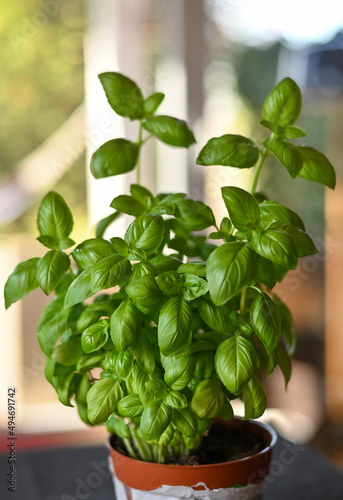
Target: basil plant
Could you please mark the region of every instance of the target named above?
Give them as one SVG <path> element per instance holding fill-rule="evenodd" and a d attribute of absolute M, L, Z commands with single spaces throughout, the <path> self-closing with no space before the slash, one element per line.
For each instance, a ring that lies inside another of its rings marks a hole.
<path fill-rule="evenodd" d="M 301 93 L 296 83 L 289 78 L 283 79 L 270 93 L 263 104 L 261 125 L 268 136 L 261 145 L 241 135 L 229 134 L 210 139 L 200 152 L 196 162 L 202 166 L 219 165 L 241 169 L 253 169 L 251 191 L 231 186 L 222 187 L 221 193 L 228 215 L 217 222 L 210 207 L 181 193 L 162 193 L 155 195 L 140 183 L 140 150 L 152 137 L 174 147 L 188 148 L 196 141 L 186 122 L 156 113 L 165 95 L 157 92 L 145 98 L 137 84 L 122 74 L 109 72 L 99 76 L 110 105 L 117 114 L 137 122 L 138 136 L 136 143 L 121 137 L 113 139 L 100 146 L 91 159 L 91 171 L 97 179 L 137 170 L 137 182 L 131 185 L 130 193 L 115 197 L 111 204 L 113 213 L 98 223 L 94 237 L 77 244 L 71 238 L 73 217 L 64 199 L 53 190 L 44 197 L 38 211 L 38 241 L 48 249 L 43 256 L 20 263 L 8 278 L 5 287 L 6 308 L 39 286 L 46 295 L 54 295 L 40 318 L 37 331 L 39 345 L 46 356 L 45 375 L 56 391 L 60 402 L 67 406 L 76 406 L 81 419 L 88 425 L 104 425 L 122 439 L 129 455 L 147 461 L 164 462 L 197 448 L 216 417 L 228 420 L 233 418 L 232 400 L 239 398 L 244 402 L 246 420 L 261 417 L 268 401 L 260 376 L 268 377 L 279 364 L 287 384 L 291 374 L 291 358 L 295 350 L 296 338 L 289 309 L 272 290 L 298 262 L 299 258 L 318 252 L 299 216 L 289 208 L 256 192 L 260 172 L 269 156 L 274 156 L 292 178 L 300 177 L 335 188 L 335 172 L 328 159 L 314 148 L 292 144 L 292 140 L 305 135 L 295 124 L 301 109 Z M 114 234 L 110 224 L 122 214 L 128 214 L 133 218 L 124 235 Z"/>

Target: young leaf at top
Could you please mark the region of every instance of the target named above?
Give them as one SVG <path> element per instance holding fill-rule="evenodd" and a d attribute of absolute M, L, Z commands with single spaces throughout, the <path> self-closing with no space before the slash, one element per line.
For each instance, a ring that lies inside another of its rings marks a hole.
<path fill-rule="evenodd" d="M 242 136 L 238 135 L 227 134 L 217 138 L 210 139 L 200 152 L 197 160 L 197 164 L 206 166 L 215 165 L 228 166 L 238 168 L 250 168 L 256 164 L 259 154 L 257 147 L 251 140 Z"/>
<path fill-rule="evenodd" d="M 36 279 L 36 268 L 40 258 L 32 258 L 17 265 L 7 280 L 4 288 L 5 306 L 6 310 L 12 304 L 21 299 L 31 291 L 38 287 L 39 285 Z"/>
<path fill-rule="evenodd" d="M 133 170 L 136 166 L 139 154 L 139 147 L 137 144 L 122 138 L 113 139 L 105 143 L 95 151 L 91 159 L 91 172 L 96 179 L 119 175 Z"/>
<path fill-rule="evenodd" d="M 256 349 L 251 341 L 241 336 L 233 336 L 222 343 L 218 348 L 215 357 L 215 366 L 216 372 L 219 378 L 224 385 L 231 393 L 236 395 L 240 394 L 245 384 L 250 380 L 253 375 L 257 361 Z"/>
<path fill-rule="evenodd" d="M 302 103 L 301 92 L 297 84 L 290 78 L 284 78 L 271 92 L 264 101 L 262 112 L 264 120 L 270 122 L 275 127 L 282 127 L 294 124 L 296 121 L 300 113 Z"/>
<path fill-rule="evenodd" d="M 228 210 L 232 222 L 237 229 L 245 231 L 247 227 L 254 227 L 256 224 L 260 216 L 260 211 L 258 203 L 253 196 L 246 191 L 237 187 L 227 186 L 221 188 L 223 199 Z"/>
<path fill-rule="evenodd" d="M 258 296 L 254 301 L 251 307 L 251 322 L 256 334 L 266 349 L 268 353 L 272 352 L 276 347 L 280 339 L 281 333 L 281 319 L 277 306 L 273 301 L 266 293 L 262 292 Z"/>
<path fill-rule="evenodd" d="M 151 94 L 148 98 L 145 99 L 143 104 L 144 110 L 144 117 L 146 118 L 150 118 L 156 111 L 164 99 L 165 95 L 162 93 L 159 92 Z"/>
<path fill-rule="evenodd" d="M 144 109 L 144 99 L 141 91 L 135 82 L 120 73 L 112 72 L 106 72 L 99 75 L 99 78 L 104 90 L 109 103 L 113 110 L 119 115 L 124 117 L 128 117 L 132 120 L 142 118 Z"/>
<path fill-rule="evenodd" d="M 143 127 L 154 136 L 165 143 L 172 146 L 189 148 L 187 147 L 196 142 L 193 134 L 185 121 L 173 117 L 160 115 L 149 118 L 143 122 Z"/>
<path fill-rule="evenodd" d="M 290 176 L 294 179 L 298 175 L 302 168 L 303 162 L 302 156 L 296 148 L 296 147 L 289 143 L 275 137 L 273 138 L 267 138 L 264 142 L 265 147 L 276 156 L 279 161 L 287 170 Z"/>
<path fill-rule="evenodd" d="M 73 218 L 69 208 L 62 196 L 52 190 L 44 197 L 38 210 L 37 225 L 41 236 L 46 235 L 54 238 L 58 240 L 69 236 L 73 227 Z"/>
<path fill-rule="evenodd" d="M 335 172 L 330 162 L 324 155 L 313 148 L 297 146 L 296 149 L 301 155 L 303 160 L 303 164 L 298 176 L 312 181 L 320 183 L 332 189 L 335 189 L 336 179 Z"/>
<path fill-rule="evenodd" d="M 250 247 L 243 242 L 230 242 L 222 245 L 212 252 L 207 261 L 207 276 L 210 294 L 215 305 L 222 305 L 226 303 L 246 286 L 250 285 L 256 276 L 257 270 L 253 252 Z"/>

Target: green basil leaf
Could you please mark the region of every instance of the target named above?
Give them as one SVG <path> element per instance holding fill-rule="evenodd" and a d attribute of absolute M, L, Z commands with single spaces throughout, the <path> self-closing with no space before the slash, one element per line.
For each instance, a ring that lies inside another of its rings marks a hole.
<path fill-rule="evenodd" d="M 148 208 L 152 206 L 154 199 L 154 197 L 152 193 L 146 188 L 138 184 L 131 184 L 130 187 L 130 191 L 132 196 L 146 208 Z"/>
<path fill-rule="evenodd" d="M 81 272 L 76 279 L 72 282 L 67 291 L 65 297 L 65 302 L 64 307 L 70 307 L 74 305 L 82 302 L 101 289 L 93 290 L 91 279 L 93 267 L 89 267 L 89 268 Z"/>
<path fill-rule="evenodd" d="M 215 305 L 222 305 L 232 298 L 246 286 L 250 285 L 256 276 L 257 270 L 253 253 L 250 247 L 242 242 L 230 242 L 222 245 L 212 252 L 207 261 L 207 278 L 211 297 Z"/>
<path fill-rule="evenodd" d="M 88 418 L 87 405 L 87 395 L 89 390 L 91 386 L 89 381 L 88 374 L 84 374 L 81 379 L 78 385 L 75 395 L 75 402 L 77 406 L 78 414 L 82 421 L 88 425 L 92 425 Z"/>
<path fill-rule="evenodd" d="M 145 307 L 152 308 L 156 307 L 160 304 L 163 297 L 159 288 L 155 280 L 154 274 L 145 274 L 140 278 L 134 281 L 132 281 L 126 286 L 125 290 L 128 296 L 139 305 Z"/>
<path fill-rule="evenodd" d="M 260 205 L 261 216 L 272 215 L 275 217 L 275 221 L 282 222 L 295 226 L 304 231 L 305 227 L 303 222 L 297 214 L 288 208 L 275 201 L 263 201 Z"/>
<path fill-rule="evenodd" d="M 159 315 L 158 326 L 158 343 L 161 353 L 166 356 L 172 355 L 178 352 L 186 343 L 191 333 L 190 328 L 192 316 L 192 311 L 190 306 L 185 300 L 178 296 L 176 297 L 171 297 L 162 307 Z"/>
<path fill-rule="evenodd" d="M 71 407 L 70 398 L 75 393 L 76 387 L 76 382 L 80 380 L 80 376 L 74 373 L 74 371 L 71 367 L 71 371 L 65 374 L 53 377 L 53 385 L 57 393 L 59 401 L 64 405 Z"/>
<path fill-rule="evenodd" d="M 116 347 L 119 351 L 124 351 L 135 342 L 138 332 L 140 328 L 142 319 L 139 311 L 129 299 L 123 301 L 120 305 L 114 312 L 111 317 L 110 328 L 111 339 Z"/>
<path fill-rule="evenodd" d="M 57 238 L 50 236 L 46 235 L 42 235 L 42 236 L 37 237 L 37 240 L 43 245 L 48 248 L 53 249 L 59 249 L 59 241 Z"/>
<path fill-rule="evenodd" d="M 144 215 L 139 217 L 131 223 L 126 232 L 124 238 L 131 249 L 140 249 L 145 250 L 148 254 L 157 250 L 163 239 L 164 233 L 164 223 L 163 218 L 159 215 Z"/>
<path fill-rule="evenodd" d="M 255 374 L 249 381 L 243 389 L 243 399 L 245 411 L 245 419 L 249 420 L 259 418 L 264 412 L 266 408 L 267 404 L 267 398 L 265 390 L 263 385 Z"/>
<path fill-rule="evenodd" d="M 96 179 L 109 177 L 126 173 L 133 170 L 136 166 L 139 154 L 139 147 L 137 144 L 122 138 L 117 138 L 109 141 L 100 146 L 93 154 L 91 160 L 91 172 Z"/>
<path fill-rule="evenodd" d="M 281 322 L 282 333 L 286 346 L 287 353 L 292 357 L 295 353 L 297 342 L 296 332 L 295 329 L 291 314 L 287 306 L 282 302 L 280 298 L 274 299 L 274 303 L 275 302 L 279 311 Z"/>
<path fill-rule="evenodd" d="M 259 255 L 256 255 L 257 267 L 258 267 L 257 276 L 258 281 L 267 285 L 270 290 L 275 286 L 277 280 L 275 268 L 271 261 Z"/>
<path fill-rule="evenodd" d="M 112 414 L 106 422 L 106 426 L 109 433 L 111 434 L 115 434 L 120 437 L 124 439 L 128 439 L 132 438 L 132 436 L 129 425 L 126 421 L 126 419 L 120 418 L 119 419 L 117 415 Z"/>
<path fill-rule="evenodd" d="M 289 269 L 295 269 L 298 262 L 298 255 L 296 247 L 291 236 L 284 231 L 273 229 L 269 229 L 263 233 L 257 234 L 252 238 L 251 245 L 256 252 L 263 257 L 272 261 L 273 262 Z"/>
<path fill-rule="evenodd" d="M 187 147 L 196 142 L 193 134 L 185 121 L 173 117 L 160 115 L 149 118 L 143 122 L 143 127 L 154 136 L 165 143 L 172 146 L 189 148 Z"/>
<path fill-rule="evenodd" d="M 194 358 L 196 363 L 194 374 L 199 380 L 208 379 L 212 378 L 215 372 L 214 357 L 214 350 L 208 351 L 200 351 L 194 354 Z"/>
<path fill-rule="evenodd" d="M 68 340 L 56 346 L 55 347 L 52 352 L 52 359 L 56 362 L 60 363 L 64 365 L 69 366 L 75 365 L 83 354 L 83 352 L 80 341 L 80 337 L 73 336 Z"/>
<path fill-rule="evenodd" d="M 113 110 L 119 115 L 124 117 L 128 117 L 133 120 L 143 117 L 144 107 L 144 99 L 141 91 L 137 84 L 129 78 L 117 72 L 106 72 L 99 75 L 99 79 L 104 90 L 109 103 Z"/>
<path fill-rule="evenodd" d="M 115 367 L 115 371 L 120 378 L 126 380 L 130 375 L 134 365 L 134 360 L 133 355 L 128 351 L 124 351 L 126 352 L 119 352 L 117 356 L 116 355 Z"/>
<path fill-rule="evenodd" d="M 152 264 L 159 274 L 163 273 L 167 271 L 173 271 L 177 270 L 182 262 L 181 260 L 173 256 L 157 255 L 157 256 L 150 259 L 150 263 Z"/>
<path fill-rule="evenodd" d="M 198 418 L 204 419 L 211 419 L 217 416 L 223 407 L 225 400 L 225 396 L 217 380 L 213 379 L 208 380 L 204 380 L 199 383 L 195 391 L 192 399 L 191 406 L 192 411 L 196 414 Z"/>
<path fill-rule="evenodd" d="M 91 353 L 99 349 L 105 345 L 108 339 L 109 335 L 109 321 L 106 319 L 102 319 L 87 328 L 82 334 L 81 339 L 81 343 L 83 350 L 87 353 Z"/>
<path fill-rule="evenodd" d="M 96 238 L 102 238 L 105 232 L 112 222 L 121 215 L 120 212 L 115 212 L 102 219 L 97 223 L 96 228 Z"/>
<path fill-rule="evenodd" d="M 173 409 L 172 414 L 172 423 L 183 435 L 188 437 L 192 437 L 196 436 L 198 429 L 198 422 L 195 414 L 188 408 L 182 409 Z"/>
<path fill-rule="evenodd" d="M 135 363 L 131 372 L 129 380 L 133 382 L 133 392 L 138 393 L 143 403 L 146 404 L 153 399 L 152 395 L 145 387 L 148 380 L 150 380 L 149 375 L 140 367 L 138 363 Z"/>
<path fill-rule="evenodd" d="M 260 216 L 260 211 L 258 203 L 253 196 L 243 189 L 236 187 L 227 186 L 221 188 L 223 199 L 228 211 L 231 221 L 236 228 L 240 230 L 245 231 L 247 227 L 254 227 L 256 224 Z"/>
<path fill-rule="evenodd" d="M 235 336 L 226 340 L 221 344 L 219 346 L 215 358 L 215 366 L 216 372 L 223 385 L 227 388 L 229 392 L 236 395 L 240 394 L 243 388 L 253 375 L 257 361 L 256 349 L 251 341 L 241 336 Z"/>
<path fill-rule="evenodd" d="M 147 118 L 151 117 L 155 112 L 158 108 L 164 99 L 165 95 L 163 93 L 157 92 L 158 93 L 154 93 L 144 100 L 143 106 L 144 108 L 144 117 Z"/>
<path fill-rule="evenodd" d="M 297 138 L 306 136 L 305 132 L 300 128 L 295 126 L 288 126 L 284 127 L 280 127 L 282 128 L 275 134 L 280 138 L 285 139 L 295 139 Z"/>
<path fill-rule="evenodd" d="M 258 150 L 255 144 L 249 139 L 239 135 L 227 134 L 220 137 L 210 139 L 200 152 L 196 162 L 197 164 L 206 166 L 213 165 L 229 166 L 242 169 L 245 168 L 250 168 L 256 164 L 259 154 Z"/>
<path fill-rule="evenodd" d="M 40 235 L 47 235 L 57 239 L 57 240 L 69 236 L 73 227 L 73 218 L 69 208 L 62 196 L 51 190 L 43 199 L 38 211 L 37 223 Z"/>
<path fill-rule="evenodd" d="M 182 393 L 178 391 L 175 391 L 171 390 L 165 395 L 164 400 L 165 404 L 166 404 L 172 408 L 181 409 L 186 408 L 188 404 L 187 397 Z"/>
<path fill-rule="evenodd" d="M 167 389 L 163 381 L 158 379 L 151 379 L 153 380 L 148 380 L 145 385 L 147 390 L 156 398 L 164 398 L 167 392 Z"/>
<path fill-rule="evenodd" d="M 78 362 L 77 363 L 76 370 L 80 373 L 84 373 L 94 368 L 96 368 L 101 367 L 104 359 L 104 355 L 103 353 L 99 354 L 95 353 L 96 354 L 85 354 L 79 358 Z"/>
<path fill-rule="evenodd" d="M 90 388 L 87 395 L 88 417 L 91 423 L 95 425 L 105 422 L 116 409 L 118 402 L 123 398 L 123 392 L 119 383 L 113 379 L 109 378 L 110 379 L 104 379 L 97 382 Z"/>
<path fill-rule="evenodd" d="M 102 258 L 116 252 L 110 242 L 101 238 L 92 238 L 84 241 L 80 244 L 72 251 L 72 255 L 74 260 L 81 269 L 85 269 L 95 264 Z"/>
<path fill-rule="evenodd" d="M 196 276 L 202 277 L 206 277 L 206 263 L 204 262 L 199 262 L 194 261 L 186 263 L 178 267 L 177 272 L 179 273 L 192 274 Z"/>
<path fill-rule="evenodd" d="M 232 333 L 233 327 L 230 317 L 230 310 L 224 307 L 215 305 L 210 301 L 204 298 L 200 297 L 197 301 L 198 309 L 200 315 L 204 322 L 213 330 L 222 334 L 227 333 Z"/>
<path fill-rule="evenodd" d="M 134 216 L 139 216 L 144 212 L 145 208 L 142 203 L 132 196 L 126 195 L 120 195 L 115 198 L 111 202 L 110 206 L 120 212 L 128 214 Z"/>
<path fill-rule="evenodd" d="M 91 282 L 93 290 L 98 291 L 110 288 L 122 283 L 127 280 L 131 270 L 131 265 L 124 257 L 118 254 L 114 254 L 102 258 L 98 263 L 94 265 L 92 269 Z"/>
<path fill-rule="evenodd" d="M 193 358 L 190 356 L 178 356 L 174 357 L 166 357 L 164 366 L 165 370 L 164 378 L 165 382 L 171 389 L 179 391 L 185 388 L 190 380 L 192 379 L 194 373 L 195 365 Z"/>
<path fill-rule="evenodd" d="M 171 420 L 171 409 L 164 403 L 162 399 L 154 399 L 147 404 L 144 409 L 141 417 L 140 426 L 140 432 L 144 439 L 148 441 L 152 441 L 158 439 L 163 433 L 169 424 Z"/>
<path fill-rule="evenodd" d="M 129 252 L 129 248 L 127 242 L 121 238 L 119 237 L 114 237 L 110 239 L 112 245 L 113 245 L 115 252 L 125 257 L 127 257 Z"/>
<path fill-rule="evenodd" d="M 195 231 L 199 231 L 207 228 L 215 224 L 215 219 L 212 210 L 205 203 L 198 201 L 190 199 L 182 199 L 177 202 L 177 218 L 180 223 L 185 227 L 190 230 Z"/>
<path fill-rule="evenodd" d="M 252 304 L 250 313 L 251 317 L 251 322 L 256 334 L 266 349 L 268 353 L 272 352 L 276 347 L 280 339 L 281 333 L 281 320 L 278 308 L 271 298 L 266 293 L 262 292 L 257 297 Z"/>
<path fill-rule="evenodd" d="M 299 257 L 302 257 L 316 254 L 318 251 L 309 235 L 305 232 L 301 230 L 294 226 L 280 223 L 275 223 L 272 225 L 272 229 L 279 229 L 289 234 L 296 247 L 297 251 Z"/>
<path fill-rule="evenodd" d="M 37 264 L 36 273 L 36 278 L 39 285 L 43 292 L 48 295 L 56 288 L 64 275 L 68 271 L 70 264 L 70 259 L 65 253 L 59 250 L 49 250 L 39 261 Z"/>
<path fill-rule="evenodd" d="M 303 160 L 301 155 L 297 149 L 290 143 L 274 137 L 275 138 L 268 138 L 264 141 L 264 145 L 269 151 L 273 153 L 278 160 L 287 170 L 290 175 L 293 179 L 297 177 L 302 168 L 303 164 Z"/>
<path fill-rule="evenodd" d="M 329 160 L 324 155 L 313 148 L 297 146 L 296 148 L 303 160 L 303 164 L 298 176 L 312 181 L 320 183 L 334 190 L 336 183 L 336 177 L 334 169 Z"/>
<path fill-rule="evenodd" d="M 139 417 L 143 412 L 144 407 L 140 399 L 138 394 L 130 394 L 122 398 L 118 403 L 118 412 L 122 417 L 132 418 Z"/>
<path fill-rule="evenodd" d="M 69 308 L 64 308 L 64 302 L 65 294 L 61 294 L 49 303 L 45 308 L 38 324 L 37 331 L 37 335 L 40 346 L 42 350 L 47 357 L 50 357 L 57 340 L 63 335 L 68 328 L 68 318 L 73 309 Z"/>
<path fill-rule="evenodd" d="M 191 301 L 201 296 L 206 294 L 208 291 L 208 286 L 207 281 L 191 274 L 186 274 L 184 278 L 184 282 L 183 289 L 184 289 L 183 296 L 185 300 Z"/>
<path fill-rule="evenodd" d="M 182 289 L 183 281 L 180 275 L 175 271 L 168 271 L 161 274 L 155 278 L 156 282 L 157 282 L 158 286 L 163 293 L 168 296 L 178 295 L 182 294 Z"/>
<path fill-rule="evenodd" d="M 285 384 L 286 388 L 290 379 L 292 371 L 292 366 L 290 356 L 282 345 L 283 344 L 278 344 L 278 345 L 275 352 L 276 356 L 277 363 L 279 364 L 280 368 L 285 380 Z"/>
<path fill-rule="evenodd" d="M 262 110 L 263 118 L 272 123 L 274 127 L 282 127 L 294 124 L 300 114 L 302 102 L 300 89 L 294 81 L 290 78 L 283 78 L 267 97 L 264 102 Z"/>
<path fill-rule="evenodd" d="M 152 349 L 152 347 L 148 340 L 144 334 L 139 334 L 137 338 L 134 343 L 131 347 L 134 357 L 137 362 L 143 370 L 150 374 L 154 373 L 155 367 L 155 358 Z"/>
<path fill-rule="evenodd" d="M 36 271 L 37 265 L 40 259 L 38 258 L 32 258 L 17 265 L 6 281 L 4 289 L 5 305 L 6 309 L 10 307 L 11 305 L 25 296 L 30 292 L 38 287 L 39 285 L 36 279 Z"/>

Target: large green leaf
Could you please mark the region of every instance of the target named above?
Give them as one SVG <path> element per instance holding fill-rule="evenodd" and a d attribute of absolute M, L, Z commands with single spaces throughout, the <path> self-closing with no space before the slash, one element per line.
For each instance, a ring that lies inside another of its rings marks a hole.
<path fill-rule="evenodd" d="M 164 379 L 167 385 L 171 387 L 171 389 L 180 391 L 186 387 L 188 383 L 192 378 L 194 373 L 195 366 L 194 359 L 190 356 L 178 356 L 174 357 L 172 356 L 170 357 L 164 358 L 164 363 L 163 361 L 165 372 Z"/>
<path fill-rule="evenodd" d="M 62 196 L 52 190 L 44 196 L 38 211 L 37 223 L 40 234 L 50 236 L 58 240 L 62 238 L 68 237 L 72 230 L 73 226 L 73 218 L 69 208 Z"/>
<path fill-rule="evenodd" d="M 190 327 L 191 325 L 192 312 L 191 308 L 187 302 L 179 296 L 169 298 L 160 311 L 158 323 L 158 342 L 161 353 L 165 356 L 169 356 L 174 354 L 180 350 L 186 343 L 191 333 Z"/>
<path fill-rule="evenodd" d="M 150 273 L 144 275 L 136 280 L 131 282 L 126 286 L 125 290 L 128 296 L 135 302 L 139 305 L 144 307 L 151 308 L 157 307 L 161 302 L 163 296 L 155 280 L 154 274 Z"/>
<path fill-rule="evenodd" d="M 155 280 L 158 286 L 163 293 L 168 296 L 178 295 L 182 294 L 183 281 L 180 275 L 175 271 L 169 271 L 162 273 L 155 278 Z"/>
<path fill-rule="evenodd" d="M 266 293 L 262 292 L 258 296 L 254 301 L 251 307 L 251 322 L 257 336 L 266 349 L 268 353 L 272 352 L 276 347 L 279 341 L 281 334 L 281 320 L 278 308 L 276 304 L 273 301 Z"/>
<path fill-rule="evenodd" d="M 298 176 L 302 168 L 303 164 L 303 160 L 302 156 L 296 148 L 290 143 L 274 137 L 272 138 L 267 138 L 264 142 L 265 147 L 271 152 L 275 155 L 279 162 L 286 168 L 290 175 L 293 179 Z"/>
<path fill-rule="evenodd" d="M 303 164 L 298 176 L 312 181 L 320 183 L 334 190 L 336 183 L 336 177 L 334 169 L 329 160 L 321 153 L 314 148 L 297 146 L 296 149 L 301 155 L 303 160 Z"/>
<path fill-rule="evenodd" d="M 282 333 L 286 345 L 287 353 L 292 357 L 295 353 L 297 342 L 297 338 L 295 329 L 291 314 L 287 306 L 282 302 L 280 298 L 274 298 L 274 302 L 275 302 L 279 311 L 281 322 Z"/>
<path fill-rule="evenodd" d="M 260 205 L 260 211 L 262 216 L 272 215 L 275 219 L 275 221 L 290 224 L 304 231 L 305 229 L 304 223 L 296 213 L 290 209 L 275 201 L 263 201 Z"/>
<path fill-rule="evenodd" d="M 191 301 L 201 296 L 206 294 L 208 291 L 208 286 L 207 281 L 199 277 L 192 274 L 187 274 L 184 276 L 183 291 L 183 296 L 185 300 Z"/>
<path fill-rule="evenodd" d="M 289 269 L 295 269 L 298 262 L 298 252 L 291 236 L 287 232 L 276 229 L 268 229 L 266 232 L 256 234 L 252 239 L 251 245 L 256 252 L 263 257 L 270 260 L 275 263 Z"/>
<path fill-rule="evenodd" d="M 118 403 L 118 411 L 120 415 L 124 417 L 131 418 L 137 417 L 141 415 L 143 411 L 144 407 L 140 399 L 138 394 L 130 394 L 122 398 Z"/>
<path fill-rule="evenodd" d="M 199 231 L 207 228 L 215 224 L 215 219 L 212 210 L 205 203 L 198 201 L 190 199 L 182 199 L 177 202 L 177 214 L 176 212 L 177 220 L 185 227 L 193 231 Z"/>
<path fill-rule="evenodd" d="M 140 432 L 144 438 L 148 441 L 152 441 L 158 439 L 162 434 L 169 424 L 171 419 L 171 409 L 164 403 L 162 399 L 154 399 L 148 403 L 145 407 L 141 417 L 140 426 Z"/>
<path fill-rule="evenodd" d="M 84 241 L 80 244 L 72 251 L 72 255 L 75 261 L 81 269 L 86 269 L 86 268 L 95 264 L 102 258 L 115 252 L 113 245 L 108 241 L 101 238 L 91 238 Z"/>
<path fill-rule="evenodd" d="M 226 186 L 221 189 L 223 199 L 227 208 L 231 220 L 233 224 L 238 230 L 245 231 L 247 227 L 254 227 L 256 224 L 260 216 L 260 211 L 258 203 L 253 196 L 241 188 L 229 186 Z"/>
<path fill-rule="evenodd" d="M 57 340 L 63 335 L 68 328 L 68 318 L 72 310 L 71 308 L 63 308 L 64 304 L 65 294 L 61 294 L 49 303 L 45 308 L 38 324 L 37 331 L 37 335 L 40 346 L 46 356 L 50 357 Z"/>
<path fill-rule="evenodd" d="M 37 265 L 40 259 L 38 258 L 32 258 L 17 265 L 6 281 L 4 289 L 5 304 L 6 310 L 12 304 L 21 299 L 31 291 L 38 287 L 39 285 L 36 279 L 36 271 Z"/>
<path fill-rule="evenodd" d="M 191 403 L 191 407 L 192 411 L 196 414 L 198 418 L 202 418 L 211 419 L 217 416 L 223 407 L 225 400 L 225 396 L 217 380 L 213 379 L 204 380 L 199 383 L 194 393 Z"/>
<path fill-rule="evenodd" d="M 53 349 L 52 355 L 52 359 L 56 362 L 60 363 L 67 366 L 71 366 L 75 365 L 83 354 L 83 350 L 81 346 L 80 337 L 71 336 L 66 342 L 62 342 Z"/>
<path fill-rule="evenodd" d="M 250 380 L 253 375 L 257 361 L 257 355 L 255 347 L 251 341 L 241 336 L 235 336 L 228 339 L 219 345 L 215 358 L 215 367 L 218 377 L 227 389 L 233 394 L 240 394 L 245 384 Z"/>
<path fill-rule="evenodd" d="M 271 123 L 275 127 L 282 127 L 294 124 L 300 114 L 302 102 L 300 89 L 294 81 L 290 78 L 283 78 L 267 97 L 264 102 L 262 110 L 263 118 Z"/>
<path fill-rule="evenodd" d="M 247 383 L 243 389 L 243 397 L 245 412 L 245 419 L 255 419 L 260 417 L 264 412 L 266 408 L 267 404 L 267 398 L 265 390 L 263 385 L 256 375 L 254 375 L 251 380 Z"/>
<path fill-rule="evenodd" d="M 256 276 L 257 270 L 253 253 L 250 247 L 243 242 L 230 242 L 222 245 L 212 252 L 207 261 L 207 277 L 211 297 L 215 305 L 222 305 L 232 298 L 246 286 L 250 285 Z"/>
<path fill-rule="evenodd" d="M 196 436 L 198 429 L 198 422 L 195 414 L 192 410 L 188 408 L 182 409 L 173 409 L 172 414 L 172 423 L 183 435 L 188 437 L 192 437 Z"/>
<path fill-rule="evenodd" d="M 189 148 L 187 147 L 196 142 L 193 134 L 185 121 L 173 117 L 160 115 L 149 118 L 143 122 L 143 127 L 154 136 L 156 137 L 165 143 L 172 146 Z"/>
<path fill-rule="evenodd" d="M 128 117 L 132 120 L 137 119 L 142 117 L 144 110 L 144 99 L 141 91 L 137 84 L 129 78 L 119 73 L 113 72 L 106 72 L 99 75 L 99 78 L 104 90 L 109 103 L 113 110 L 119 115 L 124 117 Z"/>
<path fill-rule="evenodd" d="M 120 195 L 113 199 L 110 206 L 120 212 L 135 216 L 139 216 L 143 213 L 145 209 L 144 205 L 133 196 L 125 195 Z"/>
<path fill-rule="evenodd" d="M 238 168 L 249 168 L 255 165 L 259 156 L 258 150 L 255 144 L 249 139 L 239 135 L 227 134 L 220 137 L 210 139 L 200 152 L 197 160 L 197 164 L 206 166 L 213 165 L 217 165 L 228 166 Z"/>
<path fill-rule="evenodd" d="M 139 151 L 139 147 L 137 144 L 122 138 L 116 138 L 118 139 L 113 139 L 105 143 L 95 151 L 91 159 L 91 169 L 92 173 L 95 178 L 103 178 L 118 175 L 129 172 L 135 168 L 138 159 Z"/>
<path fill-rule="evenodd" d="M 68 271 L 70 264 L 70 259 L 63 251 L 59 250 L 49 250 L 39 261 L 37 265 L 36 273 L 36 277 L 37 281 L 43 292 L 48 296 L 57 286 L 66 272 Z"/>
<path fill-rule="evenodd" d="M 147 254 L 151 253 L 157 250 L 163 239 L 164 233 L 164 223 L 163 218 L 159 215 L 142 215 L 130 224 L 125 234 L 125 240 L 131 249 L 141 249 L 147 252 Z"/>
<path fill-rule="evenodd" d="M 305 232 L 301 230 L 294 226 L 280 223 L 275 223 L 272 225 L 272 229 L 279 229 L 287 233 L 291 238 L 296 247 L 297 253 L 299 257 L 303 257 L 316 254 L 318 251 L 309 235 Z"/>
<path fill-rule="evenodd" d="M 87 395 L 88 417 L 91 423 L 95 425 L 105 422 L 108 418 L 116 409 L 118 403 L 123 396 L 123 392 L 119 383 L 113 379 L 103 379 L 96 382 L 90 389 Z"/>
<path fill-rule="evenodd" d="M 126 299 L 114 312 L 111 317 L 110 330 L 111 338 L 114 344 L 119 351 L 124 351 L 135 342 L 142 320 L 140 312 L 129 299 Z"/>
<path fill-rule="evenodd" d="M 230 317 L 230 310 L 224 307 L 213 304 L 212 301 L 208 300 L 205 298 L 200 297 L 197 301 L 198 310 L 201 317 L 206 324 L 213 330 L 220 333 L 231 333 L 233 326 Z"/>

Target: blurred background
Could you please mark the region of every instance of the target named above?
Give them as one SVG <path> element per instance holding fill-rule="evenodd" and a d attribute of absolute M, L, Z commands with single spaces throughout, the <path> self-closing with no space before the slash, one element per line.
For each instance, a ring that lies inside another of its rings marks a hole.
<path fill-rule="evenodd" d="M 300 214 L 319 251 L 317 255 L 303 259 L 297 270 L 288 275 L 278 293 L 292 310 L 299 339 L 291 380 L 286 393 L 281 375 L 277 371 L 267 381 L 269 408 L 264 417 L 286 437 L 298 443 L 311 443 L 328 455 L 343 469 L 343 330 L 342 325 L 343 273 L 343 198 L 342 194 L 343 112 L 343 10 L 335 0 L 314 3 L 309 0 L 290 0 L 282 7 L 272 0 L 110 0 L 18 0 L 0 5 L 0 280 L 2 289 L 8 275 L 18 262 L 45 253 L 43 248 L 36 240 L 36 214 L 40 199 L 50 188 L 58 191 L 72 208 L 76 222 L 72 237 L 77 241 L 94 235 L 94 223 L 105 215 L 114 196 L 129 189 L 130 175 L 94 182 L 89 173 L 89 156 L 105 141 L 124 134 L 124 123 L 109 109 L 97 76 L 102 71 L 120 71 L 137 82 L 146 96 L 156 90 L 167 93 L 160 113 L 186 118 L 195 133 L 198 145 L 186 152 L 149 144 L 143 160 L 143 183 L 153 191 L 182 191 L 211 205 L 218 216 L 225 214 L 218 195 L 221 186 L 231 183 L 245 188 L 249 174 L 221 167 L 203 168 L 195 165 L 195 156 L 209 137 L 230 133 L 259 135 L 260 108 L 265 97 L 280 79 L 288 75 L 296 80 L 303 93 L 303 110 L 300 124 L 307 132 L 306 144 L 324 152 L 336 168 L 337 186 L 335 192 L 299 179 L 290 181 L 285 169 L 276 169 L 271 162 L 264 175 L 265 192 Z M 2 302 L 0 308 L 1 330 L 0 375 L 2 387 L 0 405 L 0 432 L 6 432 L 7 388 L 16 386 L 18 396 L 17 422 L 22 447 L 61 443 L 105 442 L 105 429 L 88 429 L 79 421 L 76 410 L 62 406 L 44 376 L 44 357 L 39 348 L 34 330 L 47 299 L 42 292 L 36 291 L 5 312 Z M 136 133 L 128 126 L 126 134 Z"/>

